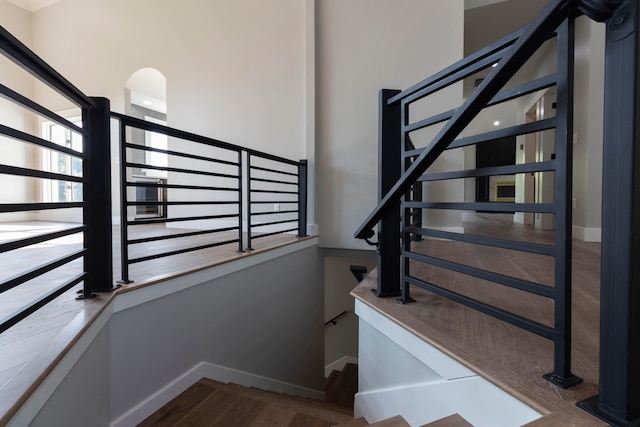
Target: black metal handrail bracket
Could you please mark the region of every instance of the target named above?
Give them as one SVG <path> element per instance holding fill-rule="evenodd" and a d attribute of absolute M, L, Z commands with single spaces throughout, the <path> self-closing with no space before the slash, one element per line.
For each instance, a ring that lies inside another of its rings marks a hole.
<path fill-rule="evenodd" d="M 411 302 L 410 285 L 419 287 L 554 341 L 554 372 L 543 376 L 550 382 L 564 388 L 580 383 L 581 379 L 571 373 L 571 204 L 573 92 L 573 15 L 577 14 L 579 1 L 553 0 L 532 23 L 508 36 L 404 91 L 382 91 L 380 101 L 380 160 L 387 163 L 380 165 L 379 204 L 355 233 L 356 239 L 373 237 L 373 227 L 379 222 L 379 237 L 378 288 L 373 291 L 380 296 L 399 295 L 401 304 Z M 542 245 L 426 229 L 417 219 L 425 209 L 454 210 L 481 210 L 552 213 L 557 220 L 554 245 Z M 552 256 L 555 260 L 555 286 L 550 287 L 412 252 L 412 243 L 417 236 L 466 242 Z M 551 203 L 446 203 L 428 201 L 428 194 L 415 191 L 415 187 L 427 182 L 506 174 L 518 174 L 549 171 L 555 173 L 555 201 Z M 522 135 L 540 131 L 555 128 L 556 156 L 553 160 L 529 164 L 435 173 L 427 173 L 430 166 L 447 150 L 478 144 L 505 136 Z M 554 325 L 547 326 L 411 275 L 410 267 L 415 263 L 428 264 L 548 298 L 555 302 Z M 469 137 L 457 138 L 482 109 L 551 87 L 557 88 L 557 109 L 555 117 Z M 495 64 L 489 74 L 461 107 L 419 120 L 409 120 L 409 109 L 411 104 Z M 558 67 L 555 73 L 507 90 L 502 90 L 505 85 L 546 40 L 557 36 Z M 426 148 L 414 148 L 410 134 L 432 125 L 447 122 Z M 396 278 L 401 276 L 400 287 Z"/>
<path fill-rule="evenodd" d="M 34 236 L 27 236 L 5 241 L 0 245 L 0 254 L 21 250 L 35 250 L 36 245 L 55 243 L 55 239 L 82 236 L 82 247 L 63 255 L 57 254 L 55 259 L 47 259 L 47 255 L 38 256 L 38 265 L 0 281 L 0 294 L 20 286 L 30 286 L 30 281 L 38 280 L 47 273 L 65 270 L 66 275 L 59 274 L 60 279 L 29 302 L 0 320 L 0 333 L 6 330 L 77 285 L 82 284 L 81 298 L 94 297 L 98 291 L 112 290 L 111 217 L 110 204 L 105 202 L 103 194 L 110 194 L 109 142 L 108 125 L 104 134 L 105 116 L 108 124 L 108 101 L 98 98 L 89 98 L 7 31 L 0 26 L 0 52 L 25 71 L 35 80 L 47 86 L 82 111 L 82 126 L 77 125 L 26 96 L 4 84 L 0 84 L 0 96 L 12 102 L 17 110 L 21 109 L 53 123 L 82 138 L 82 149 L 57 144 L 35 135 L 13 127 L 7 122 L 0 123 L 0 134 L 27 150 L 37 149 L 41 154 L 50 152 L 82 164 L 82 173 L 51 171 L 31 164 L 20 166 L 0 163 L 0 176 L 15 179 L 31 179 L 43 188 L 49 182 L 64 184 L 69 188 L 82 188 L 82 200 L 66 201 L 40 200 L 33 202 L 0 204 L 0 214 L 24 214 L 25 218 L 36 217 L 36 212 L 41 212 L 40 218 L 46 219 L 46 213 L 55 210 L 68 212 L 74 209 L 82 209 L 82 224 L 45 231 Z"/>

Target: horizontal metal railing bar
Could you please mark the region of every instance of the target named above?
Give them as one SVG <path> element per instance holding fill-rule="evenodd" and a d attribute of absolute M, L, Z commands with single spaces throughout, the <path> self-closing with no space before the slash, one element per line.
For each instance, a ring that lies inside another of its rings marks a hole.
<path fill-rule="evenodd" d="M 403 256 L 417 261 L 463 274 L 492 282 L 512 288 L 544 297 L 553 299 L 556 292 L 554 288 L 537 283 L 516 278 L 470 266 L 412 252 L 402 251 Z"/>
<path fill-rule="evenodd" d="M 175 189 L 198 190 L 221 191 L 240 191 L 241 189 L 237 187 L 224 187 L 204 186 L 192 185 L 170 184 L 163 184 L 147 182 L 129 182 L 129 181 L 125 183 L 127 187 L 145 187 L 152 188 Z"/>
<path fill-rule="evenodd" d="M 8 252 L 9 251 L 22 248 L 52 240 L 85 231 L 85 226 L 80 226 L 49 233 L 47 233 L 32 237 L 12 241 L 0 244 L 0 253 Z"/>
<path fill-rule="evenodd" d="M 21 274 L 10 278 L 0 283 L 0 293 L 2 293 L 42 275 L 71 262 L 85 255 L 87 250 L 82 249 L 51 261 L 26 271 Z"/>
<path fill-rule="evenodd" d="M 486 176 L 509 175 L 526 173 L 554 171 L 557 170 L 557 162 L 553 160 L 548 161 L 522 164 L 503 166 L 499 166 L 476 169 L 465 170 L 437 173 L 430 173 L 422 175 L 417 181 L 426 182 L 444 180 Z"/>
<path fill-rule="evenodd" d="M 95 103 L 60 74 L 39 57 L 25 45 L 8 32 L 5 28 L 0 26 L 0 51 L 18 65 L 53 89 L 67 98 L 79 106 L 84 108 L 95 107 Z"/>
<path fill-rule="evenodd" d="M 237 145 L 196 134 L 180 130 L 163 125 L 158 124 L 131 117 L 120 113 L 111 112 L 111 117 L 121 120 L 123 125 L 156 132 L 164 134 L 168 136 L 200 143 L 237 152 L 246 152 L 253 156 L 288 164 L 293 165 L 299 165 L 299 162 L 274 155 L 247 148 Z"/>
<path fill-rule="evenodd" d="M 83 159 L 87 157 L 83 153 L 61 145 L 59 145 L 41 138 L 32 135 L 12 128 L 4 125 L 0 124 L 0 133 L 8 137 L 21 141 L 29 143 L 58 152 Z"/>
<path fill-rule="evenodd" d="M 4 174 L 18 176 L 36 178 L 56 180 L 61 181 L 75 182 L 82 183 L 84 178 L 75 176 L 44 171 L 5 165 L 0 165 L 0 174 Z"/>
<path fill-rule="evenodd" d="M 515 43 L 518 38 L 524 33 L 525 26 L 513 32 L 498 40 L 491 45 L 484 48 L 460 60 L 441 71 L 401 92 L 397 95 L 389 99 L 388 104 L 391 105 L 414 94 L 424 88 L 433 85 L 442 80 L 476 63 L 486 57 L 502 51 Z"/>
<path fill-rule="evenodd" d="M 279 221 L 268 222 L 264 223 L 252 224 L 252 228 L 262 227 L 266 226 L 282 224 L 294 222 L 298 221 L 297 217 L 296 219 L 283 220 Z"/>
<path fill-rule="evenodd" d="M 271 201 L 256 201 L 252 200 L 251 203 L 252 204 L 298 204 L 298 202 L 297 200 L 279 201 L 275 200 L 277 201 L 269 200 Z"/>
<path fill-rule="evenodd" d="M 272 183 L 279 184 L 292 185 L 296 185 L 297 187 L 298 183 L 297 182 L 283 181 L 279 180 L 275 180 L 260 178 L 253 178 L 249 179 L 253 182 L 259 182 Z"/>
<path fill-rule="evenodd" d="M 500 60 L 507 48 L 505 48 L 480 60 L 468 68 L 458 70 L 445 78 L 432 85 L 427 86 L 401 100 L 404 105 L 409 105 L 443 89 L 467 78 L 489 67 Z"/>
<path fill-rule="evenodd" d="M 239 239 L 232 239 L 234 240 L 223 241 L 205 245 L 196 246 L 178 250 L 142 257 L 137 258 L 129 259 L 128 264 L 132 264 L 151 260 L 177 255 L 220 246 L 239 242 Z"/>
<path fill-rule="evenodd" d="M 284 171 L 273 169 L 263 167 L 255 166 L 250 166 L 251 171 L 252 170 L 257 170 L 275 173 L 287 175 L 292 176 L 296 176 L 297 178 L 298 174 L 296 172 L 292 172 Z"/>
<path fill-rule="evenodd" d="M 298 194 L 298 192 L 296 191 L 273 190 L 256 189 L 250 189 L 251 193 L 260 193 L 279 194 Z"/>
<path fill-rule="evenodd" d="M 0 334 L 38 310 L 81 282 L 85 279 L 87 273 L 81 273 L 63 285 L 47 293 L 42 295 L 37 299 L 11 314 L 0 320 Z"/>
<path fill-rule="evenodd" d="M 255 150 L 246 148 L 243 150 L 252 156 L 274 161 L 276 162 L 288 164 L 294 166 L 299 166 L 300 162 L 292 160 L 278 156 Z"/>
<path fill-rule="evenodd" d="M 273 215 L 284 214 L 299 213 L 299 210 L 283 210 L 285 211 L 267 212 L 252 212 L 251 214 L 252 216 L 265 215 Z"/>
<path fill-rule="evenodd" d="M 168 167 L 157 166 L 149 165 L 138 163 L 126 162 L 125 165 L 126 167 L 146 169 L 189 174 L 198 175 L 227 178 L 238 179 L 238 175 L 224 174 L 220 173 L 210 172 L 188 169 Z"/>
<path fill-rule="evenodd" d="M 556 116 L 551 118 L 514 126 L 478 135 L 461 138 L 452 142 L 447 149 L 449 150 L 468 146 L 496 139 L 512 136 L 516 136 L 539 132 L 555 128 L 557 124 Z"/>
<path fill-rule="evenodd" d="M 124 202 L 124 205 L 129 206 L 169 206 L 208 205 L 221 205 L 238 204 L 238 201 L 228 201 L 225 200 L 221 201 L 164 201 L 160 202 L 140 201 L 130 201 Z"/>
<path fill-rule="evenodd" d="M 298 228 L 294 228 L 290 229 L 273 232 L 267 233 L 262 233 L 258 235 L 252 235 L 252 240 L 254 240 L 260 238 L 269 237 L 274 235 L 287 233 L 289 232 L 298 231 Z"/>
<path fill-rule="evenodd" d="M 518 125 L 476 135 L 461 138 L 454 141 L 445 149 L 450 150 L 486 142 L 493 140 L 511 136 L 516 136 L 534 133 L 555 128 L 557 123 L 556 117 L 537 121 Z M 419 155 L 431 146 L 419 148 L 405 152 L 404 157 L 413 157 Z"/>
<path fill-rule="evenodd" d="M 189 132 L 180 130 L 163 125 L 147 121 L 111 111 L 111 117 L 121 120 L 122 125 L 151 131 L 173 137 L 199 143 L 236 152 L 244 151 L 242 147 L 229 143 Z"/>
<path fill-rule="evenodd" d="M 497 308 L 461 294 L 448 290 L 436 285 L 408 276 L 405 281 L 435 294 L 483 313 L 548 339 L 555 340 L 555 330 L 547 326 L 507 311 Z"/>
<path fill-rule="evenodd" d="M 132 143 L 124 143 L 125 147 L 137 150 L 154 152 L 180 157 L 196 160 L 206 161 L 212 163 L 228 165 L 233 166 L 239 166 L 239 163 L 237 161 L 233 161 L 218 159 L 182 152 L 170 150 L 165 150 L 153 147 L 145 146 Z"/>
<path fill-rule="evenodd" d="M 0 95 L 21 105 L 27 109 L 60 125 L 83 135 L 87 135 L 88 131 L 78 126 L 64 118 L 31 100 L 16 92 L 4 85 L 0 84 Z"/>
<path fill-rule="evenodd" d="M 0 213 L 15 212 L 21 212 L 35 210 L 67 209 L 68 208 L 80 208 L 84 207 L 84 202 L 62 202 L 60 203 L 29 203 L 7 204 L 0 204 Z"/>
<path fill-rule="evenodd" d="M 486 108 L 538 91 L 555 85 L 557 79 L 555 73 L 533 80 L 513 88 L 509 89 L 499 93 L 486 105 Z M 452 109 L 413 123 L 409 124 L 404 128 L 405 132 L 410 132 L 424 128 L 450 119 L 455 114 L 455 109 Z"/>
<path fill-rule="evenodd" d="M 499 239 L 475 235 L 436 230 L 425 228 L 409 227 L 405 227 L 404 231 L 415 234 L 442 239 L 494 247 L 505 249 L 550 256 L 556 255 L 556 248 L 552 245 L 539 244 L 527 242 L 511 240 Z"/>
<path fill-rule="evenodd" d="M 178 233 L 169 235 L 157 236 L 135 239 L 128 240 L 127 244 L 131 245 L 143 243 L 147 243 L 157 241 L 167 240 L 179 238 L 190 237 L 221 232 L 232 231 L 239 229 L 238 225 L 234 227 L 230 227 L 218 229 L 204 230 L 200 230 L 191 232 L 183 233 Z"/>
<path fill-rule="evenodd" d="M 484 211 L 507 212 L 523 212 L 546 213 L 555 213 L 555 205 L 550 203 L 519 203 L 497 202 L 415 202 L 406 202 L 402 204 L 404 208 L 456 210 L 471 210 Z"/>
<path fill-rule="evenodd" d="M 236 218 L 240 215 L 236 213 L 237 214 L 222 214 L 218 215 L 198 216 L 189 217 L 167 218 L 158 218 L 138 219 L 131 221 L 126 221 L 126 225 L 142 225 L 164 223 L 182 222 L 189 221 L 194 221 L 214 219 Z"/>

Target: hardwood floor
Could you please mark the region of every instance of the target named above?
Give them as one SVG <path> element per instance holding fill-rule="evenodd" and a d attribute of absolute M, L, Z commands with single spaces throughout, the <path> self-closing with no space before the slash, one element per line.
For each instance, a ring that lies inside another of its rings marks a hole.
<path fill-rule="evenodd" d="M 391 318 L 443 352 L 549 417 L 547 422 L 534 425 L 604 425 L 575 406 L 575 402 L 598 393 L 600 260 L 600 244 L 573 240 L 572 349 L 572 372 L 585 380 L 583 384 L 564 390 L 558 388 L 543 380 L 542 375 L 553 371 L 553 345 L 550 341 L 413 286 L 410 294 L 418 302 L 399 306 L 394 299 L 376 298 L 369 290 L 375 286 L 375 273 L 369 276 L 353 293 L 355 297 Z M 478 268 L 489 269 L 543 284 L 552 284 L 553 264 L 549 257 L 531 256 L 515 252 L 450 241 L 426 240 L 414 243 L 414 251 Z M 553 302 L 471 277 L 422 264 L 412 264 L 412 274 L 420 278 L 546 324 L 553 322 Z M 508 216 L 497 214 L 466 214 L 463 223 L 466 234 L 475 234 L 545 243 L 549 243 L 553 238 L 553 232 L 513 223 Z"/>

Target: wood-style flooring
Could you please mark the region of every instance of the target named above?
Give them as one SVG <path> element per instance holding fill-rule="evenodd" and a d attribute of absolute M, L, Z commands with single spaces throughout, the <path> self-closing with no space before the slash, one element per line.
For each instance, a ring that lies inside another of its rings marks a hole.
<path fill-rule="evenodd" d="M 594 426 L 605 425 L 576 407 L 576 401 L 598 394 L 600 257 L 600 244 L 583 242 L 574 240 L 572 260 L 572 373 L 584 379 L 584 383 L 565 390 L 558 388 L 543 380 L 541 375 L 553 372 L 553 345 L 550 341 L 414 286 L 411 287 L 411 296 L 416 299 L 415 303 L 400 305 L 392 298 L 377 298 L 369 291 L 377 284 L 374 272 L 354 290 L 353 295 L 416 334 L 427 342 L 545 415 L 535 426 L 554 426 L 561 425 Z M 489 270 L 543 284 L 553 285 L 554 264 L 551 258 L 445 240 L 425 240 L 413 243 L 412 251 L 470 266 Z M 502 286 L 424 264 L 411 263 L 411 275 L 548 325 L 553 323 L 553 302 Z M 541 243 L 553 243 L 554 232 L 514 223 L 510 215 L 493 214 L 465 214 L 463 222 L 465 233 Z"/>
<path fill-rule="evenodd" d="M 383 427 L 409 427 L 408 423 L 399 415 L 370 424 L 363 418 L 353 419 L 353 410 L 333 403 L 280 394 L 254 388 L 245 387 L 235 384 L 227 384 L 205 378 L 197 382 L 139 424 L 138 427 L 180 427 L 184 426 L 231 427 L 362 427 L 366 426 Z M 460 416 L 456 414 L 428 424 L 421 427 L 472 427 Z"/>

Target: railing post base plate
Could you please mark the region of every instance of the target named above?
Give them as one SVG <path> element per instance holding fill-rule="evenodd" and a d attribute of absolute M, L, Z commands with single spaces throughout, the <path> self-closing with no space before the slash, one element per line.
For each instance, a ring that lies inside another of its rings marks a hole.
<path fill-rule="evenodd" d="M 378 291 L 378 289 L 372 287 L 371 291 L 373 294 L 380 298 L 384 298 L 393 297 L 399 296 L 401 294 L 400 290 L 396 291 Z"/>
<path fill-rule="evenodd" d="M 399 298 L 395 301 L 399 304 L 402 305 L 411 303 L 416 302 L 416 300 L 410 297 L 406 297 L 408 298 Z"/>
<path fill-rule="evenodd" d="M 84 292 L 79 292 L 77 298 L 76 296 L 76 300 L 92 299 L 97 297 L 99 293 L 95 293 L 93 292 L 86 296 Z"/>
<path fill-rule="evenodd" d="M 126 279 L 128 280 L 119 280 L 115 282 L 119 284 L 120 285 L 125 285 L 130 284 L 135 282 L 132 280 Z"/>
<path fill-rule="evenodd" d="M 611 425 L 614 426 L 635 427 L 640 426 L 640 419 L 636 419 L 631 421 L 622 420 L 602 410 L 599 404 L 599 395 L 596 395 L 576 403 L 576 406 Z"/>
<path fill-rule="evenodd" d="M 583 379 L 574 375 L 571 375 L 565 378 L 559 377 L 553 373 L 549 373 L 542 376 L 542 378 L 551 383 L 563 389 L 569 388 L 583 382 Z"/>

